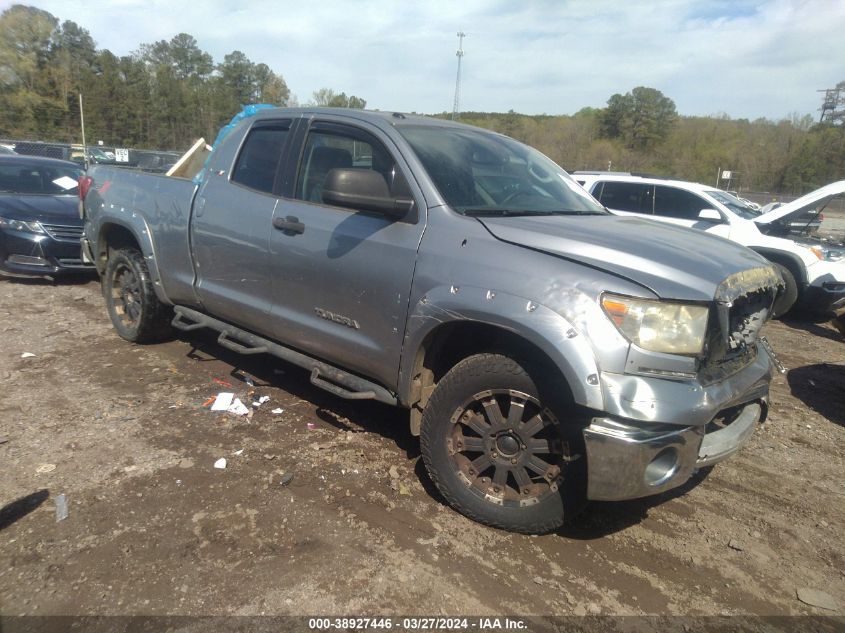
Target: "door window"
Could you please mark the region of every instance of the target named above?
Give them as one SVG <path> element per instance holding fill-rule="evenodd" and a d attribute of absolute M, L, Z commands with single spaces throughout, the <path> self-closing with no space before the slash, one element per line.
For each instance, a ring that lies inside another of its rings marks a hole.
<path fill-rule="evenodd" d="M 276 124 L 268 125 L 263 123 L 250 131 L 241 150 L 231 177 L 232 181 L 262 192 L 273 193 L 274 182 L 284 143 L 288 133 L 288 124 Z"/>
<path fill-rule="evenodd" d="M 602 188 L 599 199 L 602 204 L 611 209 L 638 213 L 653 214 L 653 186 L 641 183 L 617 182 L 607 181 Z"/>
<path fill-rule="evenodd" d="M 295 198 L 316 203 L 322 203 L 322 188 L 328 174 L 332 169 L 347 168 L 376 171 L 384 178 L 393 197 L 400 198 L 411 198 L 411 193 L 408 184 L 392 156 L 380 142 L 363 131 L 351 129 L 347 133 L 341 127 L 332 125 L 331 129 L 312 129 L 307 138 L 299 171 L 295 193 Z"/>
<path fill-rule="evenodd" d="M 673 187 L 657 185 L 655 191 L 654 215 L 687 220 L 697 220 L 702 209 L 714 206 L 693 193 Z"/>

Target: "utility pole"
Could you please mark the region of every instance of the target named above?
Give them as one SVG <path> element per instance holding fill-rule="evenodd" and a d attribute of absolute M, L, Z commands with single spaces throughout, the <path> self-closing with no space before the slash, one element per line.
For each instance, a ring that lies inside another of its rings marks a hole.
<path fill-rule="evenodd" d="M 82 139 L 83 161 L 87 170 L 88 164 L 88 157 L 86 145 L 85 132 L 84 125 L 83 102 L 82 94 L 80 91 L 79 96 L 79 102 L 80 116 Z"/>
<path fill-rule="evenodd" d="M 457 71 L 455 93 L 453 107 L 452 120 L 459 119 L 460 101 L 461 66 L 463 54 L 462 45 L 463 38 L 467 35 L 462 31 L 457 33 L 457 37 L 459 38 L 459 47 L 456 53 L 457 59 Z"/>

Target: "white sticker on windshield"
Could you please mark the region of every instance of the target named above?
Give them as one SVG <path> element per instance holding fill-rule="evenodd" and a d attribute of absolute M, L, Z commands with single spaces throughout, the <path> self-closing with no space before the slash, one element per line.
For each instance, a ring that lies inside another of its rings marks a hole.
<path fill-rule="evenodd" d="M 67 176 L 63 176 L 59 178 L 52 181 L 56 185 L 66 190 L 69 190 L 78 187 L 78 182 L 72 178 Z"/>

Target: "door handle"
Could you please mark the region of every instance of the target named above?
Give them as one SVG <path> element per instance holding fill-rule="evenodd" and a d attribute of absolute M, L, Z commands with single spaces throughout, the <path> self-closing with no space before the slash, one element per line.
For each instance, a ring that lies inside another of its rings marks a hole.
<path fill-rule="evenodd" d="M 296 217 L 292 216 L 288 216 L 285 218 L 278 217 L 273 219 L 273 227 L 287 234 L 300 234 L 305 232 L 305 225 Z"/>

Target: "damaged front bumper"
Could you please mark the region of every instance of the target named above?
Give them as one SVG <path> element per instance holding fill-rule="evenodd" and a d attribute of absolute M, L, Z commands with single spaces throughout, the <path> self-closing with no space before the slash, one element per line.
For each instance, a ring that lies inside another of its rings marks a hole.
<path fill-rule="evenodd" d="M 754 362 L 721 383 L 703 386 L 694 381 L 684 382 L 634 376 L 603 375 L 607 387 L 616 394 L 611 414 L 594 418 L 583 432 L 586 448 L 588 472 L 587 497 L 594 500 L 623 500 L 653 495 L 681 485 L 687 481 L 696 469 L 714 464 L 737 452 L 751 436 L 756 426 L 766 418 L 768 386 L 772 376 L 772 361 L 762 345 Z"/>

